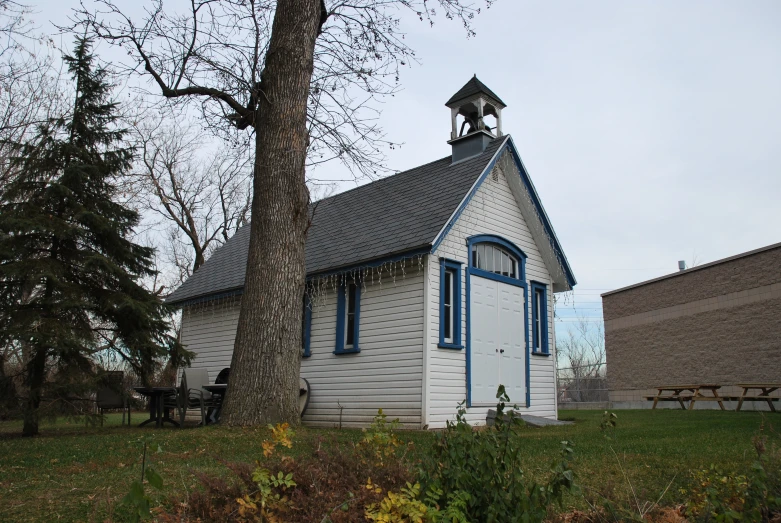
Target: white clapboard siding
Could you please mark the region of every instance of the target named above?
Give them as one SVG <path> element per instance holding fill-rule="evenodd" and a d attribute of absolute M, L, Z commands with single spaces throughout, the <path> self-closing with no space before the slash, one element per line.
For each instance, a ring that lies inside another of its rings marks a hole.
<path fill-rule="evenodd" d="M 204 367 L 208 369 L 210 383 L 214 381 L 219 373 L 223 368 L 230 367 L 238 321 L 240 298 L 229 298 L 207 302 L 184 308 L 182 322 L 182 342 L 186 349 L 195 353 L 195 358 L 192 363 L 192 367 Z"/>
<path fill-rule="evenodd" d="M 551 278 L 502 170 L 496 167 L 495 171 L 487 176 L 454 225 L 433 254 L 427 258 L 427 305 L 429 312 L 428 333 L 426 354 L 427 358 L 426 410 L 424 422 L 432 428 L 444 427 L 446 421 L 454 418 L 458 403 L 466 399 L 466 350 L 438 349 L 439 333 L 440 256 L 462 262 L 465 269 L 468 263 L 466 238 L 479 234 L 494 234 L 505 238 L 517 245 L 527 256 L 526 267 L 526 281 L 533 280 L 548 284 L 548 324 L 550 357 L 530 355 L 530 407 L 520 409 L 531 414 L 553 418 L 557 415 L 556 395 L 553 309 Z M 462 341 L 466 343 L 467 330 L 466 321 L 466 293 L 465 270 L 462 271 Z M 484 423 L 488 407 L 474 407 L 467 410 L 467 419 L 473 423 Z M 500 162 L 507 172 L 507 176 L 520 176 L 512 162 Z M 529 327 L 527 333 L 531 336 L 531 307 L 529 307 L 527 320 Z M 525 405 L 525 398 L 510 398 Z"/>
<path fill-rule="evenodd" d="M 397 269 L 395 278 L 386 272 L 381 283 L 368 283 L 362 290 L 360 309 L 359 342 L 361 353 L 335 355 L 336 313 L 336 293 L 332 291 L 314 299 L 311 335 L 311 357 L 302 359 L 301 375 L 309 380 L 311 388 L 310 404 L 303 421 L 308 425 L 334 427 L 341 423 L 345 427 L 368 426 L 381 407 L 391 420 L 397 418 L 408 428 L 420 428 L 421 424 L 424 323 L 424 289 L 423 266 L 415 262 L 409 262 L 403 274 Z M 230 365 L 238 319 L 240 300 L 233 298 L 185 308 L 182 322 L 182 343 L 196 355 L 192 367 L 206 367 L 212 382 L 220 370 Z"/>
<path fill-rule="evenodd" d="M 311 342 L 311 356 L 302 360 L 301 375 L 311 383 L 310 404 L 303 420 L 306 425 L 332 427 L 340 425 L 345 427 L 368 426 L 381 407 L 391 420 L 397 418 L 408 428 L 419 428 L 421 424 L 424 324 L 424 288 L 423 267 L 415 261 L 406 266 L 404 275 L 397 269 L 395 280 L 388 274 L 383 275 L 382 284 L 368 282 L 362 290 L 360 305 L 359 343 L 360 353 L 335 355 L 336 325 L 336 293 L 332 291 L 315 299 L 312 317 Z"/>

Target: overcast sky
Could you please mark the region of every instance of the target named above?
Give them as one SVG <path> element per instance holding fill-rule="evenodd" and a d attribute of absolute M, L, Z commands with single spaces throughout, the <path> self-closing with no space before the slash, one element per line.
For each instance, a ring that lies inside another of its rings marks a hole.
<path fill-rule="evenodd" d="M 402 73 L 403 91 L 385 102 L 381 122 L 391 140 L 405 143 L 402 148 L 389 154 L 389 168 L 403 170 L 449 155 L 449 110 L 443 105 L 474 73 L 509 105 L 503 112 L 503 131 L 512 135 L 577 278 L 574 300 L 579 312 L 596 322 L 601 316 L 599 293 L 676 271 L 678 259 L 703 263 L 781 241 L 781 1 L 553 1 L 499 0 L 475 20 L 476 38 L 466 39 L 462 27 L 441 19 L 432 29 L 412 16 L 406 22 L 407 39 L 422 61 Z M 52 28 L 46 21 L 63 22 L 74 0 L 42 0 L 36 3 L 40 29 Z M 336 165 L 326 171 L 340 177 Z"/>

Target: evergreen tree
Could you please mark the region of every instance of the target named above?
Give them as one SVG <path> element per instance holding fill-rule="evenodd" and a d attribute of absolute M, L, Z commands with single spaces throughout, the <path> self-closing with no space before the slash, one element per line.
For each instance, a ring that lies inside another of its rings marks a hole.
<path fill-rule="evenodd" d="M 24 355 L 24 436 L 37 435 L 42 395 L 65 395 L 81 378 L 91 375 L 95 366 L 91 356 L 99 351 L 114 351 L 146 381 L 158 358 L 181 348 L 169 334 L 169 326 L 165 318 L 166 309 L 159 299 L 141 286 L 138 280 L 155 274 L 152 263 L 153 250 L 133 243 L 129 237 L 140 218 L 137 212 L 116 202 L 116 181 L 130 166 L 134 151 L 122 146 L 124 131 L 118 127 L 117 104 L 110 100 L 111 87 L 105 69 L 95 66 L 89 38 L 77 38 L 73 55 L 64 57 L 75 84 L 75 98 L 70 114 L 41 127 L 32 143 L 20 146 L 15 160 L 19 174 L 6 188 L 0 208 L 0 339 L 16 344 Z"/>

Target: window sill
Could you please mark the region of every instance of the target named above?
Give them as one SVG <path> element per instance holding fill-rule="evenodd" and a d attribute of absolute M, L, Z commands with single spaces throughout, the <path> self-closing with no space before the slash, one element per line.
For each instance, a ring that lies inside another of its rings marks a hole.
<path fill-rule="evenodd" d="M 531 352 L 531 355 L 535 356 L 539 356 L 548 357 L 552 354 L 548 353 L 542 352 Z"/>
<path fill-rule="evenodd" d="M 459 344 L 447 343 L 441 342 L 436 346 L 439 348 L 455 350 L 461 350 L 464 348 L 463 345 Z"/>
<path fill-rule="evenodd" d="M 355 348 L 341 349 L 336 349 L 333 353 L 333 354 L 338 355 L 347 354 L 351 354 L 360 353 L 360 348 L 358 347 L 353 347 Z"/>

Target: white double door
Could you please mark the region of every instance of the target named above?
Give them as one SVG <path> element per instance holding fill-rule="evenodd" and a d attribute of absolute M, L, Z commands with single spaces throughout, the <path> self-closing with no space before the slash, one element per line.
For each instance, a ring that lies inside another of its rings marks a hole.
<path fill-rule="evenodd" d="M 523 287 L 515 286 L 490 279 L 474 276 L 470 277 L 470 378 L 471 402 L 472 406 L 493 405 L 497 403 L 496 395 L 499 384 L 503 384 L 510 399 L 510 404 L 526 405 L 526 365 L 524 335 L 524 309 L 525 295 Z"/>

